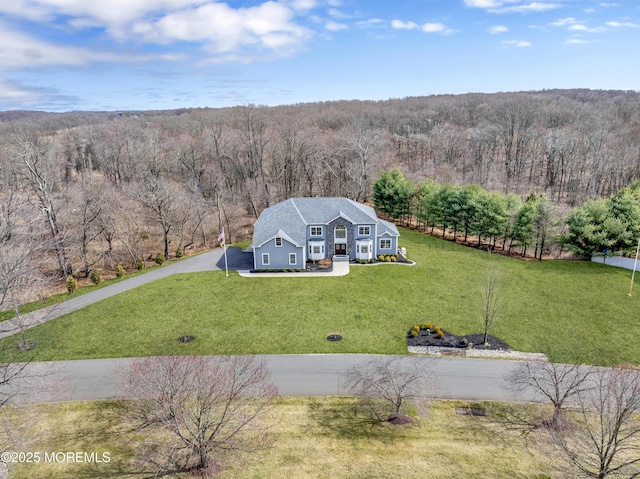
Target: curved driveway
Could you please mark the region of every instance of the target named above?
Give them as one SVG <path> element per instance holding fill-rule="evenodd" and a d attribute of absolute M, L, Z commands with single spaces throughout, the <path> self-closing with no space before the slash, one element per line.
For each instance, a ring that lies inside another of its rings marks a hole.
<path fill-rule="evenodd" d="M 61 303 L 21 316 L 22 328 L 29 328 L 85 307 L 94 303 L 147 283 L 176 274 L 183 273 L 225 270 L 223 252 L 221 248 L 184 259 L 149 271 L 88 293 L 76 296 Z M 247 270 L 253 267 L 252 253 L 242 251 L 238 248 L 231 247 L 226 249 L 229 270 Z M 20 331 L 20 326 L 13 319 L 0 323 L 0 338 L 12 335 Z"/>

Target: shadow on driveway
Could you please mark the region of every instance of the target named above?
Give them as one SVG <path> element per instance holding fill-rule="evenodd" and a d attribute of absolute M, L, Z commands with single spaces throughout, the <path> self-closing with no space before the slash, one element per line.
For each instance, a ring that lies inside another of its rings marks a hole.
<path fill-rule="evenodd" d="M 253 253 L 250 251 L 243 251 L 239 248 L 233 247 L 228 247 L 226 251 L 227 255 L 228 270 L 249 270 L 253 268 Z M 217 269 L 225 270 L 225 263 L 224 254 L 222 254 L 215 265 Z"/>

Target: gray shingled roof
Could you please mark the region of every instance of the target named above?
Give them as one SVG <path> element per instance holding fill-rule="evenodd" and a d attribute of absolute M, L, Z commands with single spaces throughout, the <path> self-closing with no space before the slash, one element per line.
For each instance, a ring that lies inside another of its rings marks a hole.
<path fill-rule="evenodd" d="M 261 245 L 272 238 L 279 235 L 283 232 L 297 245 L 304 246 L 306 239 L 306 225 L 325 225 L 341 215 L 355 224 L 378 224 L 378 235 L 385 233 L 391 236 L 399 236 L 396 226 L 390 222 L 378 219 L 374 209 L 368 206 L 343 197 L 306 197 L 304 198 L 291 198 L 268 208 L 262 212 L 255 225 L 252 245 L 257 246 Z"/>

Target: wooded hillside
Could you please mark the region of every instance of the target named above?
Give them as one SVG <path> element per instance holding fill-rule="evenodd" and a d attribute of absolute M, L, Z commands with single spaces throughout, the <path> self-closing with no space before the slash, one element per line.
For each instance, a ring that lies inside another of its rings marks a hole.
<path fill-rule="evenodd" d="M 315 103 L 276 107 L 247 106 L 234 108 L 136 112 L 77 112 L 69 113 L 5 112 L 0 114 L 0 247 L 7 257 L 10 243 L 30 244 L 27 255 L 61 276 L 88 276 L 92 269 L 112 269 L 120 263 L 130 270 L 139 258 L 180 255 L 188 247 L 212 247 L 223 226 L 229 242 L 250 237 L 253 221 L 265 207 L 292 196 L 344 196 L 360 201 L 371 201 L 372 185 L 382 171 L 398 167 L 411 182 L 432 178 L 440 183 L 463 184 L 475 183 L 486 189 L 526 196 L 544 193 L 562 212 L 591 198 L 608 197 L 640 176 L 640 93 L 618 91 L 552 90 L 537 92 L 418 97 L 377 102 L 351 101 Z"/>

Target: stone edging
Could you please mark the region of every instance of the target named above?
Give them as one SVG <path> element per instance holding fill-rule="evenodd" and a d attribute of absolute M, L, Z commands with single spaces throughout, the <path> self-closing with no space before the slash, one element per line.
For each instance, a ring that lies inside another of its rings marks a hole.
<path fill-rule="evenodd" d="M 548 359 L 543 353 L 534 353 L 522 352 L 511 350 L 487 350 L 473 349 L 451 348 L 446 348 L 434 346 L 408 346 L 407 348 L 409 353 L 427 355 L 439 357 L 460 357 L 479 358 L 504 359 L 538 361 L 548 361 Z"/>
<path fill-rule="evenodd" d="M 380 262 L 380 261 L 373 263 L 363 263 L 365 264 L 358 263 L 354 261 L 352 263 L 350 260 L 350 265 L 355 266 L 369 266 L 390 265 L 394 265 L 415 266 L 416 262 L 412 260 L 407 260 L 407 261 L 385 262 Z"/>

